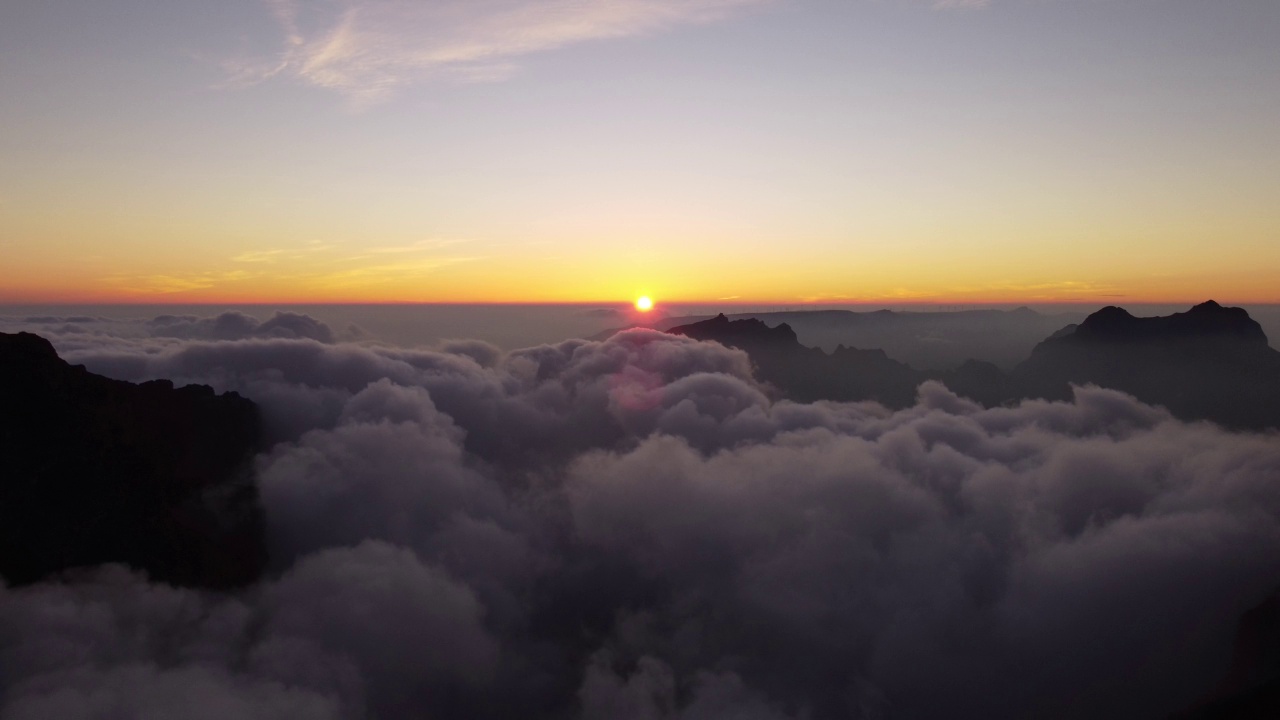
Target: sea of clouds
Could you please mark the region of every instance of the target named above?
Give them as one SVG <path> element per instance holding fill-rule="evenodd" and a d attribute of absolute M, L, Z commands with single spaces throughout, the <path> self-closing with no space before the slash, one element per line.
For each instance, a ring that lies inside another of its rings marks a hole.
<path fill-rule="evenodd" d="M 743 352 L 645 330 L 505 352 L 472 340 L 420 350 L 344 341 L 314 318 L 283 313 L 265 321 L 231 312 L 220 317 L 167 317 L 129 323 L 92 318 L 0 318 L 0 331 L 37 330 L 70 362 L 132 382 L 161 377 L 238 392 L 260 403 L 270 443 L 255 462 L 273 559 L 270 577 L 240 593 L 222 594 L 163 586 L 118 566 L 82 570 L 36 586 L 0 590 L 0 718 L 580 718 L 584 720 L 847 718 L 1141 718 L 1182 710 L 1212 691 L 1230 665 L 1236 621 L 1280 584 L 1280 443 L 1276 435 L 1230 433 L 1208 423 L 1187 423 L 1115 391 L 1084 386 L 1070 403 L 1032 402 L 986 410 L 934 383 L 923 384 L 915 406 L 893 413 L 873 404 L 789 403 L 756 381 Z"/>

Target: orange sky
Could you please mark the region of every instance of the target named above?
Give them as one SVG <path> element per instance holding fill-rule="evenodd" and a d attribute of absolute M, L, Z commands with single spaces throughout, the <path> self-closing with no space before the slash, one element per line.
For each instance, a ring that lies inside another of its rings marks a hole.
<path fill-rule="evenodd" d="M 620 302 L 648 293 L 661 302 L 821 303 L 990 302 L 1280 302 L 1280 142 L 1280 43 L 1258 29 L 1280 21 L 1280 6 L 1270 0 L 1205 3 L 1171 0 L 1154 15 L 1143 3 L 1003 2 L 968 4 L 690 0 L 592 4 L 588 10 L 547 13 L 525 0 L 461 6 L 445 25 L 414 4 L 353 0 L 360 28 L 349 28 L 320 5 L 284 19 L 262 0 L 232 0 L 215 16 L 192 0 L 176 0 L 160 20 L 152 3 L 125 0 L 111 13 L 70 13 L 36 2 L 0 29 L 0 303 Z"/>

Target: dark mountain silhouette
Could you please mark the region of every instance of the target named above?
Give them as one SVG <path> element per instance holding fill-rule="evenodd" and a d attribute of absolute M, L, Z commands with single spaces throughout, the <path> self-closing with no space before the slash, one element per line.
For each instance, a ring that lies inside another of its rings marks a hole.
<path fill-rule="evenodd" d="M 1280 588 L 1259 604 L 1242 615 L 1238 624 L 1231 668 L 1218 689 L 1207 699 L 1190 712 L 1178 716 L 1179 720 L 1269 720 L 1280 717 Z"/>
<path fill-rule="evenodd" d="M 147 572 L 152 578 L 180 585 L 222 588 L 247 584 L 260 576 L 266 560 L 261 511 L 248 466 L 259 442 L 260 423 L 256 404 L 232 392 L 217 396 L 210 387 L 198 385 L 176 388 L 166 379 L 136 384 L 101 377 L 62 360 L 48 341 L 30 333 L 0 334 L 0 574 L 9 584 L 24 584 L 78 566 L 118 561 Z"/>
<path fill-rule="evenodd" d="M 1186 312 L 1164 317 L 1138 318 L 1117 307 L 1102 308 L 1079 324 L 1065 326 L 1034 347 L 1029 358 L 1008 373 L 989 362 L 968 361 L 951 370 L 923 372 L 890 358 L 882 351 L 839 347 L 831 354 L 800 344 L 793 329 L 785 323 L 773 328 L 758 319 L 732 320 L 723 314 L 711 319 L 671 328 L 670 332 L 743 349 L 751 356 L 761 378 L 795 400 L 875 400 L 894 408 L 910 405 L 919 382 L 937 378 L 954 391 L 991 407 L 1027 398 L 1068 399 L 1071 385 L 1094 384 L 1127 392 L 1148 403 L 1162 405 L 1182 419 L 1211 420 L 1232 428 L 1257 429 L 1280 427 L 1280 353 L 1270 347 L 1260 326 L 1241 308 L 1225 308 L 1210 300 Z"/>
<path fill-rule="evenodd" d="M 1027 357 L 1035 345 L 1064 324 L 1081 320 L 1085 313 L 1066 309 L 1060 314 L 1045 314 L 1023 307 L 1011 310 L 990 309 L 955 311 L 880 311 L 820 310 L 726 314 L 729 320 L 757 319 L 772 327 L 784 323 L 791 327 L 803 344 L 832 352 L 840 345 L 882 349 L 888 357 L 924 371 L 935 372 L 957 368 L 967 360 L 978 359 L 1009 370 Z M 712 318 L 700 316 L 654 318 L 642 326 L 666 331 Z M 609 330 L 592 337 L 603 341 L 618 330 Z"/>
<path fill-rule="evenodd" d="M 929 377 L 940 381 L 955 393 L 974 400 L 988 407 L 992 407 L 1010 403 L 1031 395 L 1026 393 L 1016 377 L 1004 371 L 992 363 L 971 360 L 950 371 L 930 373 Z"/>
<path fill-rule="evenodd" d="M 1042 314 L 1023 306 L 1012 310 L 990 309 L 953 311 L 890 311 L 859 312 L 844 310 L 785 312 L 754 315 L 769 324 L 784 322 L 790 324 L 807 344 L 831 351 L 839 344 L 881 349 L 890 357 L 924 371 L 933 372 L 955 368 L 969 359 L 979 359 L 1008 369 L 1027 357 L 1032 348 L 1049 333 L 1068 322 L 1078 321 L 1084 314 L 1068 310 L 1061 314 Z"/>
<path fill-rule="evenodd" d="M 775 386 L 791 399 L 808 402 L 823 399 L 849 401 L 875 400 L 895 409 L 913 404 L 917 386 L 925 376 L 906 365 L 891 359 L 882 351 L 839 347 L 830 355 L 822 350 L 801 345 L 792 329 L 785 322 L 771 329 L 760 319 L 731 320 L 722 314 L 708 320 L 671 328 L 668 332 L 701 340 L 711 340 L 746 351 L 757 368 L 759 378 Z"/>
<path fill-rule="evenodd" d="M 1068 326 L 1036 346 L 1029 359 L 1014 370 L 1015 387 L 1025 396 L 1056 398 L 1069 397 L 1069 384 L 1090 383 L 1123 390 L 1146 402 L 1164 406 L 1182 419 L 1211 420 L 1230 427 L 1253 429 L 1280 426 L 1280 353 L 1270 347 L 1262 329 L 1242 308 L 1229 308 L 1209 300 L 1185 312 L 1163 317 L 1138 318 L 1118 307 L 1102 308 L 1077 326 Z"/>

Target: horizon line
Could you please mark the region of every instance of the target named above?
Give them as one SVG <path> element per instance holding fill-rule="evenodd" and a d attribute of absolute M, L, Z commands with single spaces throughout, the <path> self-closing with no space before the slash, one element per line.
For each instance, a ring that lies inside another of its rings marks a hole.
<path fill-rule="evenodd" d="M 1196 300 L 1168 299 L 1048 300 L 1025 299 L 1015 300 L 849 300 L 828 302 L 799 300 L 691 300 L 655 301 L 653 313 L 665 307 L 711 306 L 734 307 L 751 307 L 770 306 L 802 311 L 806 308 L 908 306 L 923 307 L 954 306 L 1066 306 L 1185 305 L 1189 307 L 1212 301 L 1225 305 L 1248 305 L 1261 306 L 1280 305 L 1280 299 L 1266 300 L 1220 300 L 1216 296 Z M 67 306 L 138 307 L 267 307 L 271 306 L 384 307 L 424 306 L 429 307 L 518 307 L 541 306 L 549 307 L 602 306 L 633 307 L 634 300 L 609 299 L 561 301 L 536 300 L 524 301 L 442 301 L 438 300 L 372 301 L 274 300 L 234 301 L 148 301 L 40 300 L 0 301 L 0 307 L 26 307 L 31 306 L 54 307 Z"/>

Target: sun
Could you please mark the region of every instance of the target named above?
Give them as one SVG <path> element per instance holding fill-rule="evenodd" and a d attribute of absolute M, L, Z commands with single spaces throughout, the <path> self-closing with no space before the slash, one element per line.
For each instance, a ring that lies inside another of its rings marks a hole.
<path fill-rule="evenodd" d="M 636 309 L 642 312 L 649 312 L 653 307 L 653 302 L 651 298 L 647 296 L 640 296 L 635 302 Z"/>

